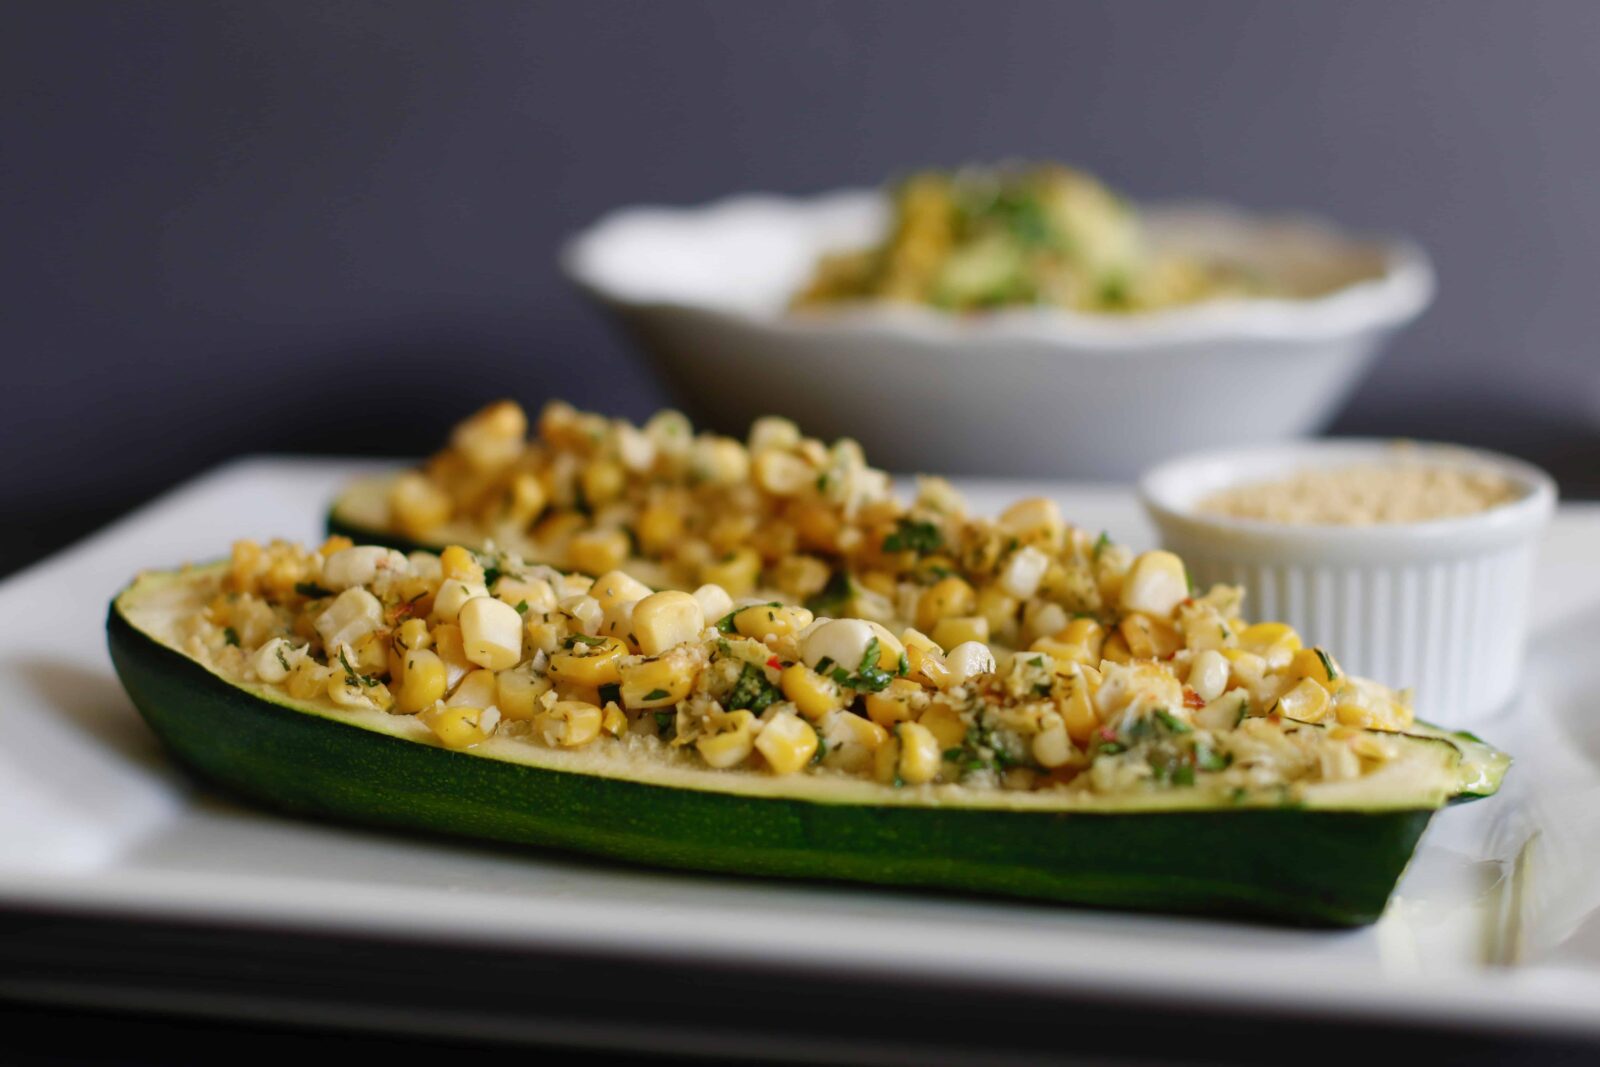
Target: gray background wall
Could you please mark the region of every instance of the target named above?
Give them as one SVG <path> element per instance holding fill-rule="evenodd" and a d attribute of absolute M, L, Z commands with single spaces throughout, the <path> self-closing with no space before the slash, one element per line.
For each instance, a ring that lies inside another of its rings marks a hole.
<path fill-rule="evenodd" d="M 0 240 L 4 552 L 13 563 L 228 455 L 256 449 L 417 454 L 484 396 L 512 392 L 533 403 L 552 395 L 637 417 L 669 399 L 661 384 L 557 275 L 551 258 L 559 239 L 610 207 L 634 201 L 692 202 L 743 189 L 804 191 L 870 181 L 914 165 L 1017 155 L 1074 159 L 1142 198 L 1203 194 L 1262 208 L 1309 208 L 1355 226 L 1412 233 L 1437 257 L 1442 295 L 1352 400 L 1339 430 L 1447 436 L 1514 449 L 1556 466 L 1570 492 L 1600 482 L 1600 365 L 1593 344 L 1600 260 L 1595 109 L 1600 96 L 1600 5 L 1576 0 L 1411 2 L 825 3 L 46 3 L 9 4 L 0 35 Z"/>

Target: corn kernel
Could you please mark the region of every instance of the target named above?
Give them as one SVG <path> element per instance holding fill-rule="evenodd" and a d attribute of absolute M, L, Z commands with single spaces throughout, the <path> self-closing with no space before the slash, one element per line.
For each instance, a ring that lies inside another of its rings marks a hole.
<path fill-rule="evenodd" d="M 1302 648 L 1292 655 L 1285 673 L 1290 681 L 1308 678 L 1327 688 L 1332 687 L 1341 676 L 1338 666 L 1327 653 L 1317 648 Z"/>
<path fill-rule="evenodd" d="M 876 750 L 875 773 L 878 780 L 887 784 L 917 785 L 932 781 L 940 772 L 942 761 L 942 752 L 936 739 L 930 731 L 914 722 L 904 722 L 897 725 L 889 739 Z"/>
<path fill-rule="evenodd" d="M 399 531 L 411 537 L 425 537 L 451 518 L 454 505 L 449 494 L 420 472 L 409 471 L 399 476 L 390 488 L 388 502 L 391 519 Z"/>
<path fill-rule="evenodd" d="M 781 775 L 795 773 L 810 762 L 818 747 L 818 737 L 812 727 L 797 716 L 788 712 L 779 712 L 766 722 L 754 741 L 754 746 L 762 755 L 773 772 Z"/>
<path fill-rule="evenodd" d="M 755 717 L 747 710 L 742 709 L 724 713 L 713 722 L 713 731 L 696 738 L 695 745 L 703 760 L 710 766 L 717 769 L 726 769 L 743 762 L 750 754 L 754 746 L 754 729 Z"/>
<path fill-rule="evenodd" d="M 1305 678 L 1279 697 L 1276 709 L 1286 718 L 1309 723 L 1319 722 L 1325 717 L 1330 700 L 1327 690 L 1310 678 Z"/>
<path fill-rule="evenodd" d="M 620 668 L 620 693 L 623 705 L 634 710 L 674 705 L 688 697 L 697 678 L 699 662 L 692 654 L 681 654 L 677 651 L 670 651 L 661 658 L 648 660 Z"/>
<path fill-rule="evenodd" d="M 1070 739 L 1079 746 L 1087 746 L 1099 726 L 1099 720 L 1093 702 L 1093 689 L 1089 670 L 1075 663 L 1069 671 L 1059 675 L 1056 689 L 1058 710 Z"/>
<path fill-rule="evenodd" d="M 1276 670 L 1288 665 L 1296 652 L 1303 648 L 1299 635 L 1292 627 L 1280 622 L 1264 622 L 1245 627 L 1239 636 L 1239 646 L 1242 650 L 1262 657 L 1270 668 Z"/>
<path fill-rule="evenodd" d="M 488 591 L 481 581 L 468 581 L 456 578 L 446 578 L 441 584 L 434 598 L 432 616 L 435 621 L 445 623 L 456 623 L 462 608 L 470 599 L 488 596 Z"/>
<path fill-rule="evenodd" d="M 760 570 L 761 558 L 752 548 L 742 547 L 729 552 L 722 558 L 703 567 L 700 575 L 702 582 L 721 586 L 733 597 L 747 596 L 755 586 Z"/>
<path fill-rule="evenodd" d="M 785 636 L 799 631 L 813 621 L 813 614 L 805 608 L 767 605 L 752 605 L 739 611 L 734 615 L 733 626 L 741 636 L 764 641 L 770 638 Z"/>
<path fill-rule="evenodd" d="M 497 697 L 497 682 L 495 672 L 485 669 L 473 670 L 465 676 L 445 700 L 446 706 L 463 706 L 481 708 L 486 708 L 494 704 Z"/>
<path fill-rule="evenodd" d="M 1146 552 L 1135 558 L 1122 583 L 1121 590 L 1121 608 L 1127 612 L 1140 612 L 1158 619 L 1169 619 L 1177 606 L 1189 596 L 1188 577 L 1182 560 L 1170 551 L 1157 550 Z"/>
<path fill-rule="evenodd" d="M 478 597 L 468 601 L 461 609 L 458 618 L 465 656 L 475 664 L 493 670 L 503 670 L 516 665 L 522 657 L 523 620 L 515 609 L 498 600 L 487 597 Z"/>
<path fill-rule="evenodd" d="M 585 502 L 591 507 L 604 506 L 619 497 L 626 485 L 627 473 L 620 464 L 607 460 L 598 460 L 589 464 L 582 473 L 581 482 Z"/>
<path fill-rule="evenodd" d="M 826 767 L 852 772 L 861 772 L 871 767 L 876 752 L 889 737 L 888 731 L 867 719 L 846 710 L 840 710 L 828 715 L 821 727 L 826 747 L 822 762 Z"/>
<path fill-rule="evenodd" d="M 593 529 L 579 532 L 572 537 L 567 546 L 567 563 L 573 569 L 583 573 L 593 575 L 615 570 L 627 560 L 630 549 L 628 538 L 622 531 L 613 529 Z"/>
<path fill-rule="evenodd" d="M 538 716 L 535 721 L 536 727 L 546 744 L 570 748 L 586 745 L 598 737 L 603 721 L 603 713 L 600 707 L 590 702 L 564 700 L 557 702 L 549 709 Z"/>
<path fill-rule="evenodd" d="M 979 614 L 972 616 L 951 616 L 939 620 L 933 629 L 932 639 L 941 646 L 951 648 L 966 642 L 976 642 L 988 644 L 990 636 L 989 620 Z"/>
<path fill-rule="evenodd" d="M 963 744 L 967 733 L 967 725 L 955 708 L 941 701 L 936 701 L 928 706 L 917 720 L 918 724 L 932 733 L 942 750 L 959 747 Z"/>
<path fill-rule="evenodd" d="M 918 602 L 916 612 L 916 628 L 925 632 L 931 632 L 940 620 L 948 617 L 972 615 L 976 609 L 976 594 L 971 585 L 960 577 L 952 576 L 940 580 L 923 592 Z"/>
<path fill-rule="evenodd" d="M 498 672 L 495 679 L 496 685 L 495 704 L 507 719 L 525 721 L 534 719 L 541 709 L 540 698 L 552 689 L 552 683 L 547 677 L 533 674 L 527 670 L 510 669 Z"/>
<path fill-rule="evenodd" d="M 842 707 L 844 702 L 838 687 L 831 678 L 825 678 L 801 663 L 794 663 L 780 673 L 780 687 L 786 699 L 795 704 L 800 714 L 814 722 L 819 722 L 831 712 Z"/>
<path fill-rule="evenodd" d="M 445 746 L 455 749 L 469 748 L 487 739 L 488 733 L 481 725 L 485 713 L 483 709 L 465 706 L 437 707 L 422 712 L 417 716 Z"/>
<path fill-rule="evenodd" d="M 614 638 L 604 637 L 575 642 L 571 648 L 553 654 L 550 658 L 549 674 L 554 679 L 592 687 L 620 683 L 620 661 L 627 653 L 626 645 Z"/>
<path fill-rule="evenodd" d="M 866 694 L 865 705 L 868 717 L 880 726 L 891 728 L 899 723 L 909 721 L 915 718 L 912 701 L 923 692 L 922 687 L 906 678 L 898 678 L 891 681 L 884 691 Z"/>
<path fill-rule="evenodd" d="M 1141 613 L 1132 613 L 1125 616 L 1118 625 L 1118 631 L 1126 643 L 1132 656 L 1137 659 L 1167 659 L 1183 647 L 1182 637 L 1171 625 Z"/>
<path fill-rule="evenodd" d="M 635 605 L 632 618 L 633 632 L 641 652 L 648 656 L 656 656 L 677 645 L 696 640 L 706 624 L 701 607 L 691 594 L 670 590 L 649 595 Z"/>

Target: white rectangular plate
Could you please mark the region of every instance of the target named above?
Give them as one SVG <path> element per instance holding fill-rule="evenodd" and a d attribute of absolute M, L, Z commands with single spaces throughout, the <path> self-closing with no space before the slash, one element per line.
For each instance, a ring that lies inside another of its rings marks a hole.
<path fill-rule="evenodd" d="M 330 460 L 248 459 L 211 472 L 82 543 L 0 585 L 0 614 L 7 634 L 0 660 L 0 905 L 226 923 L 542 951 L 656 953 L 676 960 L 853 969 L 886 982 L 925 982 L 943 973 L 1057 996 L 1076 992 L 1458 1026 L 1600 1031 L 1600 707 L 1600 506 L 1564 506 L 1542 548 L 1526 695 L 1484 733 L 1518 757 L 1503 795 L 1438 815 L 1386 916 L 1371 929 L 1331 933 L 1093 912 L 1028 903 L 681 874 L 298 821 L 243 807 L 197 786 L 167 760 L 119 687 L 104 649 L 103 620 L 110 597 L 138 570 L 219 556 L 239 536 L 320 540 L 323 509 L 339 485 L 372 465 Z M 1127 489 L 1068 484 L 963 482 L 977 511 L 1035 492 L 1056 496 L 1071 521 L 1142 547 L 1153 537 Z"/>

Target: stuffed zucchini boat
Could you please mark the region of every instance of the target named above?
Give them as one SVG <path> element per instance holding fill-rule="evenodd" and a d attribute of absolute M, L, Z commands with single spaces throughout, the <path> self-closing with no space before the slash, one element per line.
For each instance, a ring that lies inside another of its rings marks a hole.
<path fill-rule="evenodd" d="M 672 867 L 995 893 L 1101 907 L 1222 915 L 1325 926 L 1369 923 L 1380 914 L 1433 812 L 1463 795 L 1493 792 L 1506 765 L 1500 752 L 1413 722 L 1403 695 L 1343 674 L 1332 657 L 1279 628 L 1244 625 L 1235 588 L 1192 595 L 1170 553 L 1125 557 L 1098 607 L 1021 651 L 965 640 L 948 647 L 915 626 L 823 615 L 783 599 L 733 598 L 723 586 L 657 591 L 620 570 L 593 578 L 452 545 L 437 557 L 334 539 L 316 550 L 241 541 L 223 563 L 141 575 L 113 601 L 108 624 L 112 659 L 135 704 L 180 762 L 238 793 L 293 812 L 569 850 Z M 1113 643 L 1131 632 L 1166 642 L 1146 656 Z"/>

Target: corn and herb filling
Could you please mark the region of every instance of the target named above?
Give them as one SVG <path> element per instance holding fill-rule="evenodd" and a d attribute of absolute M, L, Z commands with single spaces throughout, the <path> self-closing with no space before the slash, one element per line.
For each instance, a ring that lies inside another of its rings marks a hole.
<path fill-rule="evenodd" d="M 591 578 L 498 552 L 403 553 L 335 537 L 314 551 L 286 543 L 237 542 L 228 565 L 215 571 L 207 605 L 184 622 L 184 649 L 231 678 L 280 688 L 293 698 L 360 712 L 415 716 L 443 746 L 468 750 L 492 738 L 566 750 L 599 746 L 718 771 L 861 777 L 900 788 L 943 783 L 988 790 L 1062 790 L 1104 795 L 1196 788 L 1239 802 L 1262 795 L 1283 803 L 1303 784 L 1355 779 L 1374 772 L 1398 755 L 1391 734 L 1413 722 L 1405 695 L 1345 674 L 1325 650 L 1306 647 L 1287 625 L 1242 621 L 1237 587 L 1190 592 L 1180 560 L 1161 550 L 1138 555 L 1092 540 L 1082 547 L 1084 590 L 1053 589 L 1057 618 L 1004 624 L 1033 637 L 1017 648 L 992 645 L 973 588 L 956 576 L 927 575 L 914 622 L 882 622 L 701 583 L 691 591 L 653 588 L 620 569 Z M 1063 528 L 1049 551 L 1038 549 L 1041 573 L 1085 538 Z"/>
<path fill-rule="evenodd" d="M 1237 267 L 1151 246 L 1133 206 L 1094 178 L 1080 171 L 1056 164 L 923 172 L 904 180 L 891 191 L 891 222 L 885 240 L 875 246 L 825 255 L 793 304 L 800 309 L 871 300 L 923 304 L 960 313 L 1017 305 L 1054 306 L 1094 313 L 1141 312 L 1230 296 L 1275 295 L 1266 281 Z"/>

